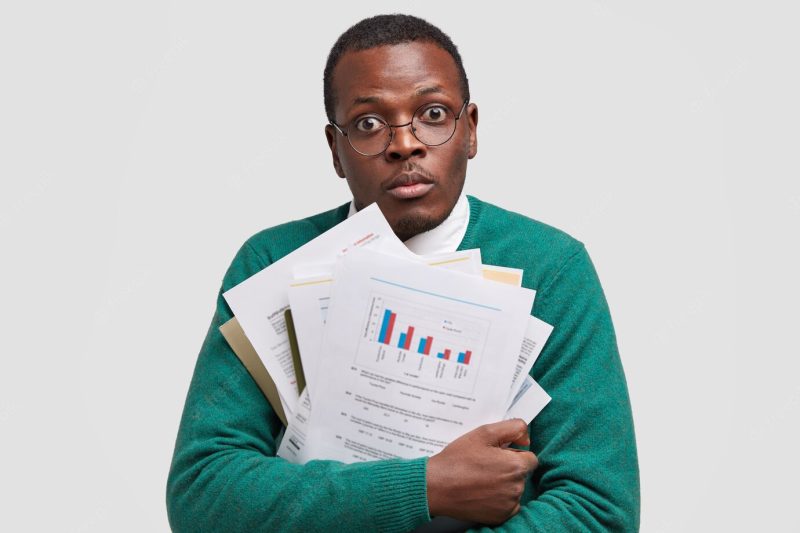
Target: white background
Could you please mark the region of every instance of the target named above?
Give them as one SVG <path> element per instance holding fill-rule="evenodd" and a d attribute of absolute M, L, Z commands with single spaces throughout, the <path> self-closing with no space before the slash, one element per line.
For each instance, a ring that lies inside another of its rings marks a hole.
<path fill-rule="evenodd" d="M 480 115 L 478 156 L 469 167 L 466 192 L 562 228 L 586 243 L 601 276 L 616 326 L 635 416 L 642 482 L 642 531 L 798 531 L 800 421 L 798 235 L 800 227 L 798 11 L 793 2 L 536 2 L 509 10 L 496 1 L 474 6 L 459 2 L 282 3 L 126 2 L 7 2 L 0 9 L 0 228 L 3 290 L 0 384 L 0 531 L 166 531 L 165 483 L 185 395 L 223 273 L 242 241 L 262 228 L 331 208 L 348 200 L 348 189 L 333 173 L 323 134 L 322 71 L 329 48 L 340 33 L 363 16 L 400 10 L 425 17 L 451 35 L 462 53 Z"/>

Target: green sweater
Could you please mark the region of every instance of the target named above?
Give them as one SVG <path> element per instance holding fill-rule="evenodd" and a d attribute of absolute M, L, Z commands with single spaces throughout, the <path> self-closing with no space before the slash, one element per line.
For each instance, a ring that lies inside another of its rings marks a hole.
<path fill-rule="evenodd" d="M 167 508 L 172 529 L 183 532 L 328 531 L 406 531 L 430 521 L 426 493 L 426 458 L 385 460 L 347 465 L 333 461 L 313 461 L 300 466 L 275 457 L 282 425 L 265 398 L 217 329 L 233 315 L 221 294 L 347 218 L 348 204 L 333 210 L 265 230 L 250 238 L 238 252 L 224 278 L 213 320 L 199 355 L 186 400 L 167 484 Z M 553 398 L 530 426 L 531 450 L 539 457 L 539 466 L 527 483 L 520 512 L 495 530 L 500 531 L 636 531 L 639 524 L 639 486 L 636 448 L 628 394 L 607 304 L 595 270 L 583 245 L 563 232 L 469 196 L 471 219 L 459 249 L 480 248 L 485 263 L 524 269 L 523 285 L 537 290 L 533 314 L 556 327 L 530 374 Z"/>

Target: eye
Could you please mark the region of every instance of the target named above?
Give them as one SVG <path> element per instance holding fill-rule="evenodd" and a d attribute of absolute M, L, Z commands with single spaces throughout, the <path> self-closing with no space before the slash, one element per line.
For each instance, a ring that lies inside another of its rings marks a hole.
<path fill-rule="evenodd" d="M 357 119 L 354 124 L 357 131 L 363 133 L 370 133 L 375 132 L 381 130 L 385 126 L 385 122 L 379 118 L 374 116 L 368 116 Z"/>
<path fill-rule="evenodd" d="M 419 117 L 423 122 L 435 124 L 447 121 L 449 113 L 448 108 L 442 105 L 432 105 L 423 109 Z"/>

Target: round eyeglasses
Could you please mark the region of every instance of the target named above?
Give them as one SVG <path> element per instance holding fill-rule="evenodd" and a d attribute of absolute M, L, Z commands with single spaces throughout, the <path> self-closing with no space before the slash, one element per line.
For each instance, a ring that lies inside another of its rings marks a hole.
<path fill-rule="evenodd" d="M 374 156 L 383 153 L 392 142 L 395 128 L 411 126 L 411 131 L 415 138 L 427 146 L 437 146 L 448 142 L 454 135 L 458 121 L 469 102 L 465 99 L 457 116 L 446 105 L 438 103 L 428 103 L 421 106 L 414 112 L 411 122 L 398 125 L 391 125 L 382 116 L 375 114 L 361 115 L 344 127 L 332 121 L 329 122 L 339 133 L 347 138 L 352 148 L 361 155 L 368 156 Z"/>

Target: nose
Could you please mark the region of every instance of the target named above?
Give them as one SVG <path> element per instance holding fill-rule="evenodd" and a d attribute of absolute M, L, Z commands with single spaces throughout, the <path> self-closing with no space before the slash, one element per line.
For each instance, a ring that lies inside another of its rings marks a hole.
<path fill-rule="evenodd" d="M 395 161 L 408 159 L 412 157 L 424 157 L 427 152 L 427 146 L 416 138 L 412 132 L 412 125 L 409 123 L 392 127 L 392 137 L 391 142 L 384 153 L 386 158 L 391 161 Z"/>

